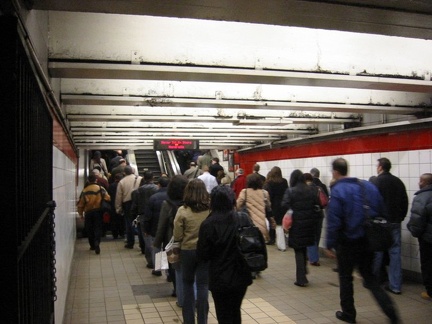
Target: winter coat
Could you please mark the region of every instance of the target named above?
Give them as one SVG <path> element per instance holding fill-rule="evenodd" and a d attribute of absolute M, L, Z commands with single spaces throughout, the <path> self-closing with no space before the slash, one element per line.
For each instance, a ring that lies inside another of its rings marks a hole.
<path fill-rule="evenodd" d="M 270 197 L 272 212 L 272 214 L 276 221 L 277 225 L 281 225 L 286 209 L 281 206 L 282 200 L 285 192 L 288 188 L 287 180 L 283 178 L 281 182 L 267 182 L 263 188 L 268 191 Z"/>
<path fill-rule="evenodd" d="M 246 204 L 247 209 L 252 220 L 255 226 L 259 228 L 263 235 L 266 242 L 270 239 L 266 221 L 266 207 L 271 209 L 270 196 L 266 190 L 260 189 L 255 190 L 251 188 L 246 188 L 248 189 L 243 189 L 240 193 L 236 203 L 237 205 L 237 209 L 239 210 Z"/>
<path fill-rule="evenodd" d="M 145 220 L 145 208 L 149 201 L 150 197 L 158 191 L 158 187 L 153 183 L 146 183 L 141 186 L 136 190 L 133 191 L 131 195 L 132 199 L 131 211 L 130 212 L 133 219 L 139 216 L 140 223 L 142 221 L 142 227 Z"/>
<path fill-rule="evenodd" d="M 160 249 L 166 246 L 173 236 L 174 220 L 178 208 L 183 205 L 183 200 L 177 200 L 173 201 L 168 199 L 162 203 L 161 210 L 159 216 L 158 225 L 156 233 L 154 239 L 153 246 Z"/>
<path fill-rule="evenodd" d="M 288 243 L 291 248 L 302 248 L 316 244 L 315 243 L 315 236 L 316 228 L 321 216 L 319 207 L 317 187 L 308 185 L 304 183 L 300 183 L 295 186 L 286 190 L 283 198 L 282 205 L 285 211 L 289 209 L 293 209 L 292 220 L 292 225 L 289 231 L 289 236 Z"/>
<path fill-rule="evenodd" d="M 408 198 L 405 186 L 403 182 L 400 179 L 388 172 L 383 172 L 377 176 L 376 180 L 376 184 L 382 196 L 387 209 L 388 221 L 392 223 L 401 223 L 404 219 L 408 211 Z"/>
<path fill-rule="evenodd" d="M 235 214 L 231 212 L 226 214 L 212 213 L 209 216 L 202 224 L 199 231 L 199 235 L 197 247 L 197 256 L 199 260 L 209 261 L 209 291 L 232 291 L 252 284 L 251 272 L 238 247 L 238 229 L 234 218 Z"/>
<path fill-rule="evenodd" d="M 414 237 L 420 238 L 427 242 L 432 243 L 432 185 L 429 185 L 416 192 L 413 200 L 410 219 L 407 225 L 408 229 Z"/>
<path fill-rule="evenodd" d="M 167 191 L 167 187 L 162 187 L 154 194 L 149 198 L 148 202 L 145 207 L 143 222 L 144 233 L 149 234 L 153 237 L 155 237 L 157 230 L 159 218 L 163 202 L 168 198 Z"/>
<path fill-rule="evenodd" d="M 198 212 L 195 212 L 189 207 L 182 206 L 178 208 L 177 213 L 174 219 L 174 232 L 173 230 L 174 241 L 180 242 L 180 248 L 183 250 L 196 250 L 198 238 L 199 229 L 202 223 L 208 216 L 210 211 L 206 210 Z"/>
<path fill-rule="evenodd" d="M 102 196 L 105 201 L 110 202 L 111 198 L 105 189 L 99 185 L 95 183 L 91 183 L 85 187 L 81 193 L 80 198 L 77 205 L 78 212 L 81 217 L 85 213 L 100 210 L 102 201 Z"/>
<path fill-rule="evenodd" d="M 338 180 L 331 188 L 331 194 L 329 204 L 327 208 L 327 248 L 332 249 L 336 247 L 341 242 L 347 242 L 357 240 L 365 236 L 364 226 L 366 214 L 364 207 L 366 203 L 369 207 L 368 212 L 368 216 L 372 218 L 379 216 L 386 217 L 386 210 L 383 199 L 375 185 L 368 181 L 360 180 L 356 178 L 346 177 Z"/>

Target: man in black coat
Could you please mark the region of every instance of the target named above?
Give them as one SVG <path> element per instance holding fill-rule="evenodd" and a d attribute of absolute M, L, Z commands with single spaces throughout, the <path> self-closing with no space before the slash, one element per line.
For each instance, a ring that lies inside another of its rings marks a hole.
<path fill-rule="evenodd" d="M 391 222 L 393 238 L 393 246 L 388 250 L 389 258 L 389 266 L 388 277 L 389 283 L 386 289 L 393 294 L 401 294 L 402 277 L 401 254 L 401 223 L 406 216 L 408 209 L 408 197 L 404 183 L 397 177 L 390 173 L 391 163 L 389 159 L 385 158 L 378 159 L 376 184 L 382 196 L 387 209 L 388 217 L 387 221 Z M 374 266 L 374 274 L 379 275 L 382 264 L 383 252 L 377 252 L 375 257 Z"/>

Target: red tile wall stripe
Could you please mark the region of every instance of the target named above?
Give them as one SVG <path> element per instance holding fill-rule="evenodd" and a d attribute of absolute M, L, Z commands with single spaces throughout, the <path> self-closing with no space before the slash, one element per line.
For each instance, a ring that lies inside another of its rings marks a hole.
<path fill-rule="evenodd" d="M 272 149 L 256 152 L 246 153 L 236 153 L 234 156 L 234 164 L 240 164 L 241 168 L 245 169 L 246 174 L 251 173 L 254 165 L 257 161 L 269 161 L 287 159 L 293 159 L 336 155 L 341 156 L 350 154 L 369 153 L 397 151 L 417 150 L 428 149 L 432 148 L 432 130 L 420 130 L 418 131 L 412 131 L 374 135 L 367 135 L 307 144 L 291 146 L 289 147 Z"/>
<path fill-rule="evenodd" d="M 76 165 L 77 165 L 78 160 L 77 156 L 74 151 L 72 146 L 69 141 L 62 127 L 56 119 L 57 118 L 53 118 L 53 145 L 59 149 L 61 151 Z"/>

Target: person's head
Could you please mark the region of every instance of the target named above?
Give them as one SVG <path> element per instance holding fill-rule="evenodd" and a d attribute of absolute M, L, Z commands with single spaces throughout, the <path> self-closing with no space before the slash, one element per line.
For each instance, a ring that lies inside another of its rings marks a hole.
<path fill-rule="evenodd" d="M 305 181 L 304 176 L 302 171 L 298 169 L 297 169 L 293 171 L 290 176 L 290 187 L 294 187 L 299 184 L 301 183 L 305 183 Z"/>
<path fill-rule="evenodd" d="M 130 166 L 125 166 L 124 171 L 125 175 L 130 175 L 134 173 L 133 168 Z"/>
<path fill-rule="evenodd" d="M 255 164 L 253 167 L 253 171 L 255 172 L 259 172 L 260 168 L 260 165 L 259 164 Z"/>
<path fill-rule="evenodd" d="M 101 175 L 100 171 L 96 168 L 95 168 L 90 172 L 93 174 L 97 177 L 101 177 Z"/>
<path fill-rule="evenodd" d="M 204 183 L 201 179 L 196 178 L 189 181 L 184 191 L 183 201 L 186 208 L 191 208 L 193 212 L 197 212 L 204 211 L 209 209 L 209 195 L 207 191 L 206 187 Z"/>
<path fill-rule="evenodd" d="M 419 188 L 421 189 L 427 186 L 432 185 L 432 173 L 425 173 L 420 176 L 419 184 Z"/>
<path fill-rule="evenodd" d="M 250 174 L 246 177 L 247 188 L 251 188 L 255 190 L 260 189 L 262 189 L 263 185 L 263 183 L 262 179 L 258 174 L 254 173 Z"/>
<path fill-rule="evenodd" d="M 209 166 L 205 164 L 203 164 L 201 168 L 203 172 L 208 172 L 209 170 Z"/>
<path fill-rule="evenodd" d="M 218 170 L 217 173 L 217 177 L 218 179 L 222 179 L 225 175 L 225 174 L 224 170 Z"/>
<path fill-rule="evenodd" d="M 189 163 L 191 164 L 189 164 L 191 168 L 196 166 L 196 164 L 193 160 L 192 162 Z"/>
<path fill-rule="evenodd" d="M 281 182 L 282 180 L 282 172 L 279 166 L 274 166 L 269 172 L 266 180 L 269 182 Z"/>
<path fill-rule="evenodd" d="M 100 158 L 101 156 L 101 152 L 99 151 L 95 151 L 93 157 L 96 158 Z"/>
<path fill-rule="evenodd" d="M 214 212 L 227 212 L 232 211 L 236 203 L 235 198 L 235 194 L 231 188 L 227 186 L 217 186 L 212 189 L 210 196 L 210 209 Z"/>
<path fill-rule="evenodd" d="M 315 178 L 319 178 L 320 177 L 320 173 L 319 169 L 315 168 L 313 168 L 310 170 L 310 174 Z"/>
<path fill-rule="evenodd" d="M 333 178 L 336 180 L 340 179 L 338 178 L 346 177 L 348 173 L 348 162 L 343 158 L 336 158 L 332 163 L 332 168 Z"/>
<path fill-rule="evenodd" d="M 167 177 L 165 177 L 161 176 L 157 181 L 158 184 L 160 188 L 166 188 L 168 185 L 170 181 L 171 180 Z"/>
<path fill-rule="evenodd" d="M 123 158 L 122 157 L 119 161 L 119 164 L 126 164 L 126 160 Z"/>
<path fill-rule="evenodd" d="M 174 175 L 168 185 L 167 190 L 167 194 L 170 200 L 181 200 L 183 199 L 184 191 L 185 188 L 188 183 L 188 179 L 185 176 L 181 175 Z"/>
<path fill-rule="evenodd" d="M 381 158 L 376 161 L 378 161 L 377 168 L 377 173 L 379 174 L 383 172 L 389 172 L 391 168 L 391 163 L 389 159 L 387 158 Z"/>
<path fill-rule="evenodd" d="M 115 182 L 119 182 L 123 177 L 123 174 L 120 172 L 119 172 L 115 174 L 114 179 Z"/>
<path fill-rule="evenodd" d="M 306 183 L 310 183 L 313 182 L 313 177 L 311 173 L 304 173 L 303 175 L 306 182 Z"/>
<path fill-rule="evenodd" d="M 244 170 L 241 168 L 240 168 L 236 170 L 235 173 L 238 177 L 238 175 L 243 175 L 244 174 Z"/>
<path fill-rule="evenodd" d="M 118 156 L 121 156 L 122 154 L 122 150 L 117 150 L 115 151 Z"/>
<path fill-rule="evenodd" d="M 143 176 L 144 182 L 148 183 L 152 181 L 153 181 L 153 173 L 150 171 L 145 171 Z"/>
<path fill-rule="evenodd" d="M 88 178 L 87 179 L 89 183 L 95 183 L 97 180 L 97 176 L 94 174 L 89 174 Z"/>
<path fill-rule="evenodd" d="M 212 164 L 220 163 L 219 162 L 219 158 L 215 157 L 212 159 Z"/>

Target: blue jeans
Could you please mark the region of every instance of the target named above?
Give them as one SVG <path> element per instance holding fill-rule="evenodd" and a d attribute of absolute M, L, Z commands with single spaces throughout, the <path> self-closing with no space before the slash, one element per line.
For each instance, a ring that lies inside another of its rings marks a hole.
<path fill-rule="evenodd" d="M 153 244 L 154 238 L 150 235 L 144 236 L 143 234 L 144 246 L 145 244 L 144 252 L 147 263 L 153 267 L 154 267 L 155 254 L 153 250 Z"/>
<path fill-rule="evenodd" d="M 181 250 L 181 266 L 183 274 L 182 278 L 183 280 L 183 298 L 184 296 L 182 312 L 184 324 L 195 324 L 195 305 L 196 307 L 198 324 L 206 324 L 207 322 L 209 309 L 208 298 L 208 291 L 209 275 L 208 262 L 198 262 L 196 256 L 196 250 Z M 197 291 L 196 296 L 196 306 L 195 301 L 194 283 L 196 282 Z"/>
<path fill-rule="evenodd" d="M 401 291 L 402 279 L 401 256 L 401 223 L 391 223 L 392 227 L 393 243 L 392 247 L 388 250 L 389 258 L 388 278 L 389 282 L 389 288 L 394 291 L 399 292 Z M 377 277 L 380 275 L 380 271 L 382 264 L 383 256 L 383 252 L 376 252 L 374 259 L 374 265 L 373 267 L 374 273 Z"/>
<path fill-rule="evenodd" d="M 308 246 L 307 248 L 307 252 L 308 258 L 310 263 L 318 262 L 319 260 L 319 244 L 321 236 L 323 219 L 322 215 L 319 221 L 316 225 L 315 234 L 315 244 L 312 246 Z"/>

